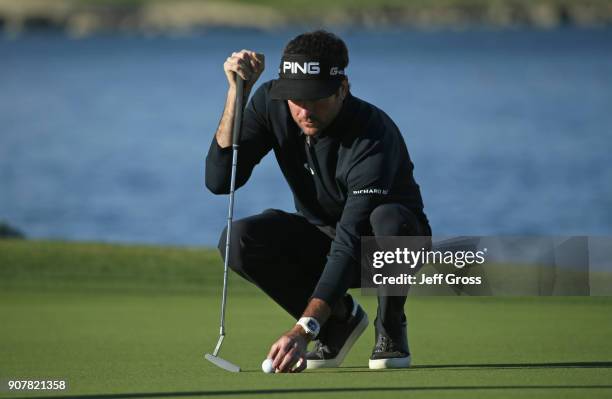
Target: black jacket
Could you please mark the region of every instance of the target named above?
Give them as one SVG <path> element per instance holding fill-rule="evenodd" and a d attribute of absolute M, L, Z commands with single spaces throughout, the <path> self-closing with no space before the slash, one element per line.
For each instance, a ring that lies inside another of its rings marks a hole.
<path fill-rule="evenodd" d="M 311 224 L 335 228 L 335 233 L 325 269 L 312 296 L 331 304 L 344 295 L 347 289 L 359 281 L 360 236 L 372 235 L 369 217 L 375 207 L 384 203 L 402 203 L 426 222 L 419 188 L 413 177 L 413 167 L 405 143 L 397 126 L 382 110 L 349 94 L 346 98 L 339 114 L 329 126 L 308 144 L 305 136 L 293 120 L 285 100 L 271 100 L 269 93 L 271 82 L 265 82 L 255 93 L 245 109 L 241 136 L 236 179 L 236 188 L 246 183 L 254 167 L 270 150 L 274 151 L 279 165 L 293 193 L 296 208 Z M 206 161 L 206 186 L 215 194 L 229 193 L 232 156 L 232 147 L 220 148 L 214 137 Z"/>

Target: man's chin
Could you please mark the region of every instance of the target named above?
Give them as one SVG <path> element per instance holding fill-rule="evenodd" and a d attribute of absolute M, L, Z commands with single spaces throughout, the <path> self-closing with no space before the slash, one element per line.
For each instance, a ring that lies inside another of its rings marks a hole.
<path fill-rule="evenodd" d="M 320 131 L 320 128 L 318 127 L 312 127 L 301 126 L 303 133 L 308 136 L 313 136 L 317 135 Z"/>

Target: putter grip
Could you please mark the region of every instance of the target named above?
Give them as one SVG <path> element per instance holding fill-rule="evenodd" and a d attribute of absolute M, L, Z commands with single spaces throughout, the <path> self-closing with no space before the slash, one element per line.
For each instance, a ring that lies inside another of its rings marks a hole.
<path fill-rule="evenodd" d="M 234 118 L 232 140 L 233 146 L 239 146 L 241 128 L 242 116 L 243 111 L 244 81 L 240 76 L 236 75 L 236 91 L 235 114 Z"/>

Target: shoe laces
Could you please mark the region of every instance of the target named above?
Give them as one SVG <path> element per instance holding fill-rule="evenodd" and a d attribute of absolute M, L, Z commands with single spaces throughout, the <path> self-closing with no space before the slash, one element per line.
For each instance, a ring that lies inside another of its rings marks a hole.
<path fill-rule="evenodd" d="M 314 349 L 313 347 L 314 352 L 321 354 L 321 355 L 327 353 L 331 353 L 331 351 L 328 346 L 324 344 L 321 340 L 315 340 L 314 343 Z"/>
<path fill-rule="evenodd" d="M 396 346 L 394 342 L 387 336 L 381 334 L 378 338 L 376 345 L 375 351 L 378 352 L 391 352 L 396 350 Z"/>

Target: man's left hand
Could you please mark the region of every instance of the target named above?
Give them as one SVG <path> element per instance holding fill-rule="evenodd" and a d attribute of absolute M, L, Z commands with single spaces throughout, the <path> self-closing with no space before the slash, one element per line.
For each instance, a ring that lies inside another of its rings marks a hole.
<path fill-rule="evenodd" d="M 308 342 L 300 326 L 296 326 L 282 336 L 272 345 L 267 358 L 273 359 L 273 367 L 277 373 L 296 372 L 302 372 L 306 367 L 306 361 L 305 356 Z M 299 361 L 299 364 L 296 368 L 295 366 Z"/>

